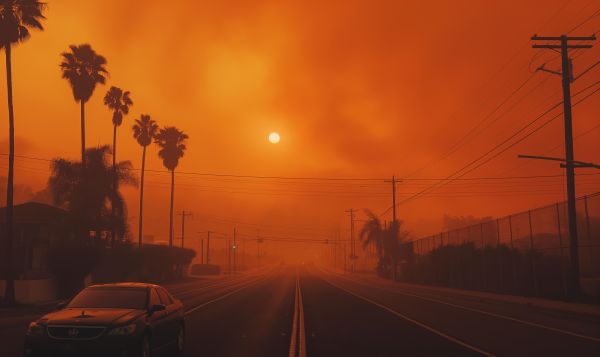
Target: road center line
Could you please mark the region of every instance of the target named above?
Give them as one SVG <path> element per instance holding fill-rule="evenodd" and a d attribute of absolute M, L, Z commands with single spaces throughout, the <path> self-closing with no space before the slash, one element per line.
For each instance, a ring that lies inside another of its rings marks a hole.
<path fill-rule="evenodd" d="M 397 316 L 412 323 L 433 333 L 444 338 L 460 345 L 466 348 L 481 354 L 485 356 L 491 357 L 495 357 L 495 355 L 489 352 L 483 350 L 476 347 L 444 333 L 432 327 L 421 322 L 415 320 L 386 306 L 379 303 L 366 297 L 360 295 L 329 281 L 328 279 L 322 278 L 325 281 L 331 285 L 347 293 L 372 304 Z"/>
<path fill-rule="evenodd" d="M 298 276 L 298 288 L 299 310 L 299 357 L 306 357 L 306 347 L 305 330 L 304 317 L 303 300 L 302 295 L 301 284 Z"/>
<path fill-rule="evenodd" d="M 185 316 L 187 316 L 192 313 L 208 305 L 221 300 L 227 297 L 237 293 L 245 289 L 250 286 L 254 285 L 260 281 L 265 280 L 265 278 L 260 278 L 251 281 L 246 284 L 243 285 L 239 288 L 229 292 L 214 299 L 201 304 L 194 307 L 190 309 L 185 312 Z"/>
<path fill-rule="evenodd" d="M 290 345 L 288 355 L 288 357 L 296 357 L 297 344 L 298 316 L 299 312 L 298 311 L 298 276 L 296 276 L 295 286 L 294 291 L 295 298 L 294 299 L 294 311 L 292 324 L 292 328 L 290 340 Z"/>
<path fill-rule="evenodd" d="M 288 357 L 306 357 L 306 345 L 305 336 L 304 317 L 303 304 L 300 280 L 297 271 L 296 276 L 295 292 L 294 307 L 294 311 L 291 336 Z"/>
<path fill-rule="evenodd" d="M 530 326 L 580 338 L 589 340 L 595 342 L 600 342 L 600 338 L 580 334 L 536 323 L 515 318 L 508 316 L 473 308 L 468 307 L 440 300 L 433 298 L 411 293 L 403 292 L 365 282 L 361 282 L 350 280 L 351 281 L 356 282 L 365 286 L 378 288 L 390 292 L 397 294 L 416 298 L 436 303 L 441 304 L 468 311 L 503 319 Z"/>

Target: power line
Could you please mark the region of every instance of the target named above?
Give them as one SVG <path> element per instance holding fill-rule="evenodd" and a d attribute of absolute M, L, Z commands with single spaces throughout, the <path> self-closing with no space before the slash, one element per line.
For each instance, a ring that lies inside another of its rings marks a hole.
<path fill-rule="evenodd" d="M 413 200 L 419 197 L 434 191 L 454 180 L 453 176 L 460 175 L 459 177 L 461 177 L 484 165 L 512 147 L 523 141 L 534 133 L 538 131 L 560 116 L 562 112 L 551 118 L 540 126 L 525 136 L 521 138 L 490 158 L 471 169 L 465 172 L 462 172 L 486 157 L 491 153 L 508 142 L 545 116 L 561 105 L 562 100 L 545 111 L 540 115 L 506 139 L 501 142 L 485 153 L 453 173 L 439 184 L 435 184 L 398 203 L 400 205 Z M 600 83 L 600 81 L 597 81 L 592 84 L 579 91 L 572 96 L 574 97 L 592 88 Z M 573 107 L 587 99 L 600 90 L 600 87 L 573 104 Z M 389 211 L 389 207 L 385 212 Z"/>

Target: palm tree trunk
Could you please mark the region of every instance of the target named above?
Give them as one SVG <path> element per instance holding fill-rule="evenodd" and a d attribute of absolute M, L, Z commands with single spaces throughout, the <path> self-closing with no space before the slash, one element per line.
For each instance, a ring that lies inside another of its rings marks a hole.
<path fill-rule="evenodd" d="M 114 125 L 113 134 L 113 149 L 112 162 L 113 169 L 116 173 L 116 161 L 117 143 L 117 125 Z"/>
<path fill-rule="evenodd" d="M 10 44 L 5 45 L 6 61 L 7 93 L 8 100 L 9 122 L 9 159 L 7 185 L 6 212 L 6 284 L 4 297 L 7 304 L 13 304 L 15 301 L 15 293 L 13 265 L 13 254 L 14 226 L 13 217 L 14 191 L 13 187 L 14 177 L 14 139 L 14 116 L 13 109 L 12 86 L 11 51 Z"/>
<path fill-rule="evenodd" d="M 171 170 L 171 194 L 170 209 L 170 213 L 169 240 L 169 246 L 172 247 L 173 245 L 173 218 L 174 198 L 174 170 Z"/>
<path fill-rule="evenodd" d="M 83 100 L 80 101 L 81 109 L 81 152 L 82 158 L 81 163 L 82 161 L 82 165 L 85 169 L 86 164 L 85 149 L 85 104 Z"/>
<path fill-rule="evenodd" d="M 116 195 L 118 191 L 118 182 L 116 166 L 116 153 L 117 147 L 116 149 L 117 135 L 117 125 L 114 125 L 113 134 L 113 143 L 112 168 L 114 177 L 113 178 L 113 186 L 114 194 Z M 114 201 L 111 207 L 112 226 L 111 235 L 111 246 L 114 246 L 116 239 L 116 214 L 114 205 Z"/>
<path fill-rule="evenodd" d="M 143 204 L 144 184 L 145 164 L 146 150 L 146 146 L 143 146 L 142 162 L 141 173 L 140 194 L 139 215 L 139 220 L 138 235 L 139 247 L 142 247 L 142 243 L 143 211 Z"/>

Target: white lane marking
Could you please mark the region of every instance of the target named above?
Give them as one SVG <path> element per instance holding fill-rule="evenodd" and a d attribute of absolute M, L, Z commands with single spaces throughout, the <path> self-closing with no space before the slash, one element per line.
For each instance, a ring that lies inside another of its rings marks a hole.
<path fill-rule="evenodd" d="M 363 296 L 362 296 L 344 288 L 332 282 L 327 279 L 321 278 L 325 281 L 331 285 L 345 292 L 365 301 L 370 303 L 395 315 L 412 323 L 429 331 L 464 347 L 488 357 L 495 357 L 495 355 L 489 352 L 480 349 L 467 343 L 446 334 L 430 326 L 415 320 L 388 307 Z"/>
<path fill-rule="evenodd" d="M 291 334 L 290 345 L 288 355 L 288 357 L 296 357 L 297 341 L 297 334 L 298 314 L 299 316 L 298 307 L 298 276 L 296 276 L 295 287 L 294 310 L 292 328 Z"/>
<path fill-rule="evenodd" d="M 298 276 L 298 288 L 299 310 L 299 316 L 300 314 L 299 323 L 299 357 L 306 357 L 306 347 L 305 330 L 304 317 L 303 300 L 302 295 L 301 284 Z"/>
<path fill-rule="evenodd" d="M 455 308 L 473 312 L 519 323 L 555 332 L 589 340 L 595 342 L 600 342 L 600 338 L 580 334 L 536 323 L 515 318 L 508 316 L 468 307 L 451 303 L 433 298 L 405 292 L 398 291 L 394 289 L 390 289 L 385 287 L 380 287 L 376 285 L 364 282 L 358 282 L 366 286 L 378 288 L 383 290 L 398 294 L 416 298 L 436 303 L 450 306 Z"/>
<path fill-rule="evenodd" d="M 227 297 L 239 292 L 256 283 L 265 279 L 266 278 L 260 278 L 262 279 L 257 279 L 253 280 L 237 289 L 236 289 L 218 297 L 214 299 L 196 306 L 190 309 L 185 312 L 185 316 L 186 316 L 208 305 L 221 300 Z"/>

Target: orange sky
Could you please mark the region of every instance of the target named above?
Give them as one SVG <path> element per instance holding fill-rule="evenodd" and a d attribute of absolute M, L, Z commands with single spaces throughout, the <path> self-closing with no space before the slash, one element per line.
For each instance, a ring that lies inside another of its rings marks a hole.
<path fill-rule="evenodd" d="M 418 2 L 394 1 L 202 1 L 180 0 L 166 7 L 164 1 L 48 0 L 46 31 L 33 33 L 33 38 L 13 51 L 17 154 L 45 158 L 79 158 L 79 109 L 66 82 L 60 78 L 59 54 L 71 44 L 89 43 L 108 59 L 109 81 L 97 89 L 87 108 L 87 141 L 90 146 L 112 143 L 111 115 L 101 102 L 110 84 L 130 90 L 135 104 L 119 131 L 119 158 L 140 167 L 141 149 L 131 137 L 132 119 L 146 112 L 162 125 L 175 125 L 189 134 L 189 148 L 178 170 L 221 174 L 377 178 L 390 177 L 437 178 L 447 176 L 498 143 L 560 99 L 560 79 L 544 72 L 534 75 L 528 84 L 486 122 L 496 121 L 447 158 L 435 162 L 530 75 L 530 70 L 547 61 L 550 68 L 557 67 L 556 54 L 531 49 L 528 39 L 532 34 L 559 35 L 581 22 L 600 7 L 598 0 L 552 0 L 490 1 L 467 0 Z M 240 179 L 177 175 L 176 211 L 189 210 L 195 213 L 187 231 L 230 230 L 233 221 L 280 227 L 261 229 L 277 236 L 329 236 L 337 226 L 346 234 L 345 208 L 368 208 L 380 213 L 390 205 L 389 186 L 381 182 L 337 182 Z M 564 199 L 562 179 L 532 185 L 528 180 L 496 184 L 455 182 L 424 198 L 399 207 L 398 213 L 415 237 L 440 230 L 442 215 L 502 215 Z M 561 174 L 557 164 L 545 162 L 520 162 L 516 153 L 543 154 L 562 142 L 560 119 L 466 177 Z M 153 172 L 147 176 L 145 232 L 164 240 L 168 231 L 168 175 Z M 17 158 L 16 182 L 41 190 L 47 179 L 47 162 Z M 600 93 L 574 109 L 576 136 L 599 123 Z M 575 153 L 578 159 L 599 162 L 599 129 L 576 140 Z M 581 71 L 600 58 L 599 47 L 575 53 L 575 71 Z M 399 200 L 431 184 L 427 181 L 406 181 L 398 185 Z M 137 189 L 126 189 L 132 231 L 137 225 Z M 580 178 L 579 194 L 599 191 L 600 180 L 594 177 Z M 600 67 L 574 83 L 574 92 L 600 79 Z M 600 15 L 574 32 L 586 36 L 600 30 Z M 2 69 L 0 120 L 6 124 L 5 75 Z M 147 168 L 161 170 L 155 147 L 150 148 Z M 266 139 L 271 130 L 281 133 L 281 144 L 271 145 Z M 257 226 L 237 223 L 243 232 L 254 234 Z M 5 130 L 0 133 L 1 153 L 7 153 Z M 0 158 L 0 167 L 6 169 L 6 158 Z M 434 160 L 433 164 L 416 173 L 417 169 Z M 549 153 L 561 157 L 562 149 Z"/>

